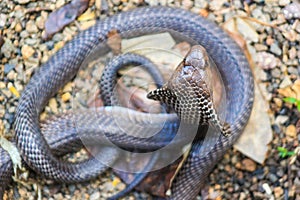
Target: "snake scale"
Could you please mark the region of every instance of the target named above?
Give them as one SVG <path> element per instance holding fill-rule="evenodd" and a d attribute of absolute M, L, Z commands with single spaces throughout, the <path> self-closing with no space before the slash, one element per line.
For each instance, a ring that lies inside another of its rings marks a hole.
<path fill-rule="evenodd" d="M 69 149 L 62 145 L 67 144 L 69 148 L 76 149 L 78 145 L 74 134 L 65 135 L 55 134 L 43 137 L 39 123 L 39 115 L 51 97 L 63 86 L 75 76 L 86 56 L 100 43 L 106 42 L 111 31 L 116 30 L 124 38 L 130 38 L 142 35 L 166 31 L 180 33 L 204 47 L 220 71 L 226 90 L 226 121 L 230 126 L 230 133 L 228 137 L 221 136 L 209 152 L 204 156 L 200 154 L 201 142 L 193 142 L 190 154 L 173 182 L 169 199 L 194 199 L 198 194 L 208 174 L 217 162 L 239 137 L 247 122 L 252 108 L 253 100 L 253 77 L 248 63 L 240 48 L 224 31 L 215 24 L 193 13 L 181 9 L 162 7 L 144 7 L 112 16 L 98 22 L 91 28 L 81 33 L 50 58 L 34 75 L 22 93 L 15 116 L 15 126 L 16 144 L 23 158 L 29 167 L 45 177 L 62 182 L 77 182 L 87 180 L 96 176 L 107 168 L 96 160 L 92 158 L 81 163 L 71 163 L 60 161 L 55 155 L 65 154 Z M 12 174 L 12 164 L 5 150 L 0 148 L 0 195 L 2 195 Z M 112 163 L 117 159 L 116 152 L 110 148 L 104 148 L 101 152 L 107 163 Z M 110 124 L 109 112 L 104 109 L 101 112 L 108 128 Z M 139 119 L 143 115 L 132 111 L 133 118 L 127 119 L 129 124 L 135 119 Z M 167 124 L 162 132 L 168 134 L 175 129 Z M 115 142 L 122 141 L 116 133 L 114 137 Z M 171 120 L 169 124 L 177 124 L 176 120 Z M 147 123 L 147 118 L 137 121 Z M 129 142 L 134 144 L 134 140 L 129 138 Z M 120 108 L 120 113 L 124 110 Z"/>

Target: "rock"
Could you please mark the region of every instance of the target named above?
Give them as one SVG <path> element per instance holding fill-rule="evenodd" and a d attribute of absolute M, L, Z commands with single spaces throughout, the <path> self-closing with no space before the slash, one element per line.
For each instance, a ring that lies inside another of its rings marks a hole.
<path fill-rule="evenodd" d="M 4 82 L 0 82 L 0 89 L 2 89 L 6 88 L 6 84 Z"/>
<path fill-rule="evenodd" d="M 194 2 L 194 6 L 198 8 L 207 8 L 208 6 L 208 2 L 205 0 L 195 0 Z"/>
<path fill-rule="evenodd" d="M 293 3 L 288 5 L 283 9 L 283 13 L 284 13 L 286 19 L 299 18 L 300 18 L 300 3 L 296 1 L 294 2 Z"/>
<path fill-rule="evenodd" d="M 20 4 L 26 4 L 30 2 L 32 0 L 15 0 Z"/>
<path fill-rule="evenodd" d="M 261 52 L 257 53 L 257 62 L 258 66 L 259 66 L 264 69 L 272 69 L 279 65 L 277 64 L 279 63 L 276 57 L 272 54 L 265 52 Z"/>
<path fill-rule="evenodd" d="M 289 4 L 290 4 L 290 0 L 279 0 L 279 5 L 281 6 L 285 6 Z"/>
<path fill-rule="evenodd" d="M 15 27 L 15 31 L 18 33 L 20 33 L 23 29 L 22 25 L 20 24 L 22 23 L 17 23 Z"/>
<path fill-rule="evenodd" d="M 27 22 L 26 25 L 26 31 L 29 33 L 37 33 L 38 31 L 38 29 L 34 21 L 32 20 L 31 20 Z"/>
<path fill-rule="evenodd" d="M 57 102 L 55 98 L 51 98 L 49 101 L 49 106 L 51 110 L 54 114 L 57 114 L 58 112 L 58 107 Z"/>
<path fill-rule="evenodd" d="M 293 45 L 293 48 L 292 46 L 288 52 L 289 54 L 289 58 L 291 59 L 295 59 L 297 55 L 297 51 L 295 47 Z"/>
<path fill-rule="evenodd" d="M 5 38 L 5 41 L 2 47 L 1 48 L 1 53 L 3 53 L 6 58 L 11 58 L 11 54 L 15 53 L 16 51 L 16 49 L 11 40 L 7 38 L 6 40 Z"/>
<path fill-rule="evenodd" d="M 193 7 L 193 1 L 189 0 L 183 0 L 182 3 L 182 4 L 185 9 L 189 9 Z"/>
<path fill-rule="evenodd" d="M 297 133 L 295 125 L 292 124 L 290 125 L 286 128 L 286 132 L 285 132 L 287 136 L 289 136 L 293 138 L 296 138 L 297 137 Z"/>
<path fill-rule="evenodd" d="M 281 99 L 279 98 L 273 98 L 273 100 L 277 107 L 281 108 L 283 103 Z"/>
<path fill-rule="evenodd" d="M 7 75 L 7 77 L 10 81 L 14 81 L 16 79 L 17 75 L 14 71 L 10 71 Z"/>
<path fill-rule="evenodd" d="M 69 101 L 71 99 L 71 95 L 68 91 L 66 94 L 65 92 L 62 96 L 62 101 L 65 102 Z"/>
<path fill-rule="evenodd" d="M 61 7 L 65 4 L 65 0 L 57 0 L 56 3 L 56 8 L 60 8 Z"/>
<path fill-rule="evenodd" d="M 9 64 L 5 64 L 4 67 L 4 73 L 7 74 L 13 69 L 14 69 L 15 65 Z"/>
<path fill-rule="evenodd" d="M 277 43 L 272 43 L 270 47 L 270 51 L 275 54 L 279 56 L 282 54 L 282 51 L 279 47 Z"/>
<path fill-rule="evenodd" d="M 281 70 L 277 68 L 276 68 L 271 71 L 271 75 L 275 78 L 280 78 L 281 74 Z"/>
<path fill-rule="evenodd" d="M 274 194 L 276 199 L 280 199 L 280 198 L 283 194 L 284 192 L 282 188 L 283 187 L 278 186 L 280 187 L 275 187 L 274 190 Z"/>
<path fill-rule="evenodd" d="M 102 9 L 101 8 L 101 0 L 95 0 L 95 5 L 98 10 Z"/>
<path fill-rule="evenodd" d="M 90 196 L 89 200 L 96 200 L 100 199 L 100 193 L 101 192 L 97 191 L 92 194 Z"/>
<path fill-rule="evenodd" d="M 242 161 L 243 169 L 247 171 L 252 172 L 256 170 L 256 163 L 250 159 L 245 159 Z"/>
<path fill-rule="evenodd" d="M 63 91 L 64 93 L 68 92 L 72 92 L 73 88 L 73 84 L 74 83 L 70 82 L 68 83 L 63 87 Z"/>
<path fill-rule="evenodd" d="M 292 84 L 292 82 L 288 76 L 285 76 L 282 81 L 279 87 L 282 88 L 284 88 Z"/>
<path fill-rule="evenodd" d="M 290 118 L 288 116 L 282 115 L 278 115 L 275 119 L 275 123 L 281 125 L 279 124 L 283 124 Z"/>
<path fill-rule="evenodd" d="M 31 46 L 25 45 L 23 45 L 21 49 L 21 51 L 23 59 L 27 60 L 29 58 L 33 55 L 35 51 L 34 50 Z"/>
<path fill-rule="evenodd" d="M 211 2 L 210 0 L 209 8 L 214 11 L 219 10 L 221 9 L 223 5 L 228 1 L 224 0 L 212 0 Z"/>
<path fill-rule="evenodd" d="M 0 28 L 5 26 L 6 24 L 7 19 L 7 15 L 2 13 L 0 15 Z"/>
<path fill-rule="evenodd" d="M 287 69 L 287 70 L 289 73 L 290 74 L 297 75 L 298 77 L 299 73 L 299 72 L 297 68 L 293 66 L 289 66 Z"/>
<path fill-rule="evenodd" d="M 274 174 L 270 173 L 268 176 L 269 180 L 273 183 L 277 182 L 278 180 L 277 176 Z"/>
<path fill-rule="evenodd" d="M 112 0 L 112 3 L 115 5 L 120 5 L 121 1 L 122 0 Z"/>
<path fill-rule="evenodd" d="M 282 177 L 285 173 L 283 169 L 282 168 L 278 168 L 278 172 L 277 170 L 276 174 L 278 177 Z"/>
<path fill-rule="evenodd" d="M 271 195 L 272 193 L 272 191 L 270 187 L 267 183 L 264 183 L 262 186 L 266 193 L 266 194 Z"/>
<path fill-rule="evenodd" d="M 39 29 L 42 30 L 44 29 L 45 19 L 41 16 L 39 16 L 36 20 L 36 24 Z"/>
<path fill-rule="evenodd" d="M 256 50 L 259 51 L 267 51 L 268 49 L 269 48 L 265 45 L 263 44 L 257 43 L 254 45 Z"/>

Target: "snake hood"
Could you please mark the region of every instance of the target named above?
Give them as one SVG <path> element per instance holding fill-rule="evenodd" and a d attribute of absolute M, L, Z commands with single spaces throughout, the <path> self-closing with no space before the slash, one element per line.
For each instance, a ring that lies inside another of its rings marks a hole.
<path fill-rule="evenodd" d="M 230 132 L 229 124 L 224 123 L 224 126 L 220 121 L 215 108 L 213 100 L 213 95 L 211 69 L 212 68 L 210 60 L 205 48 L 200 45 L 194 45 L 183 60 L 178 66 L 167 83 L 160 88 L 150 92 L 147 97 L 151 99 L 160 101 L 172 107 L 179 116 L 183 122 L 190 124 L 210 124 L 220 130 L 223 135 L 227 136 Z"/>

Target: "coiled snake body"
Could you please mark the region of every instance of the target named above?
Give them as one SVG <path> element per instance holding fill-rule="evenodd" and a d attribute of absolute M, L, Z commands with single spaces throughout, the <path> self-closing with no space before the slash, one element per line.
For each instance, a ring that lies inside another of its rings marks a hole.
<path fill-rule="evenodd" d="M 170 199 L 192 199 L 196 197 L 208 174 L 227 149 L 231 147 L 241 133 L 249 117 L 253 101 L 253 81 L 252 74 L 247 61 L 240 48 L 216 25 L 197 15 L 184 10 L 164 7 L 145 7 L 113 16 L 99 22 L 91 28 L 81 33 L 53 56 L 32 78 L 22 94 L 16 113 L 15 125 L 16 141 L 17 146 L 23 158 L 30 167 L 46 177 L 63 182 L 76 182 L 86 180 L 96 176 L 106 168 L 94 159 L 79 163 L 72 164 L 60 161 L 54 156 L 53 152 L 63 153 L 61 136 L 57 135 L 48 137 L 47 142 L 42 135 L 39 124 L 39 115 L 50 98 L 65 84 L 74 77 L 86 57 L 98 44 L 106 41 L 110 31 L 117 30 L 124 39 L 141 35 L 165 31 L 178 32 L 203 46 L 217 66 L 224 82 L 227 96 L 226 121 L 230 126 L 231 134 L 227 137 L 220 137 L 210 152 L 204 156 L 200 156 L 201 143 L 194 142 L 190 153 L 184 165 L 181 169 L 172 185 Z M 0 193 L 2 192 L 12 173 L 11 162 L 5 151 L 0 148 Z M 114 150 L 108 148 L 103 150 L 103 157 L 109 163 L 113 162 L 116 158 Z M 73 136 L 65 139 L 71 143 L 76 143 Z M 174 130 L 169 126 L 163 131 L 167 133 Z M 131 113 L 139 118 L 138 112 Z M 118 142 L 118 136 L 114 139 Z M 51 152 L 50 147 L 55 149 Z M 110 122 L 106 122 L 108 127 Z"/>

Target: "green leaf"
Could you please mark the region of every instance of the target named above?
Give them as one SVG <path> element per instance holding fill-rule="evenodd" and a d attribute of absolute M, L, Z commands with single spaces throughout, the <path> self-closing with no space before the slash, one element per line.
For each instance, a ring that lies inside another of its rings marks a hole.
<path fill-rule="evenodd" d="M 297 108 L 299 112 L 300 110 L 300 102 L 297 102 Z"/>
<path fill-rule="evenodd" d="M 297 99 L 292 97 L 287 97 L 282 99 L 284 100 L 282 101 L 293 104 L 297 102 Z"/>
<path fill-rule="evenodd" d="M 286 155 L 291 156 L 295 155 L 297 154 L 293 151 L 290 151 L 286 153 L 288 154 Z"/>
<path fill-rule="evenodd" d="M 277 149 L 280 153 L 287 152 L 287 149 L 283 147 L 277 147 Z"/>

